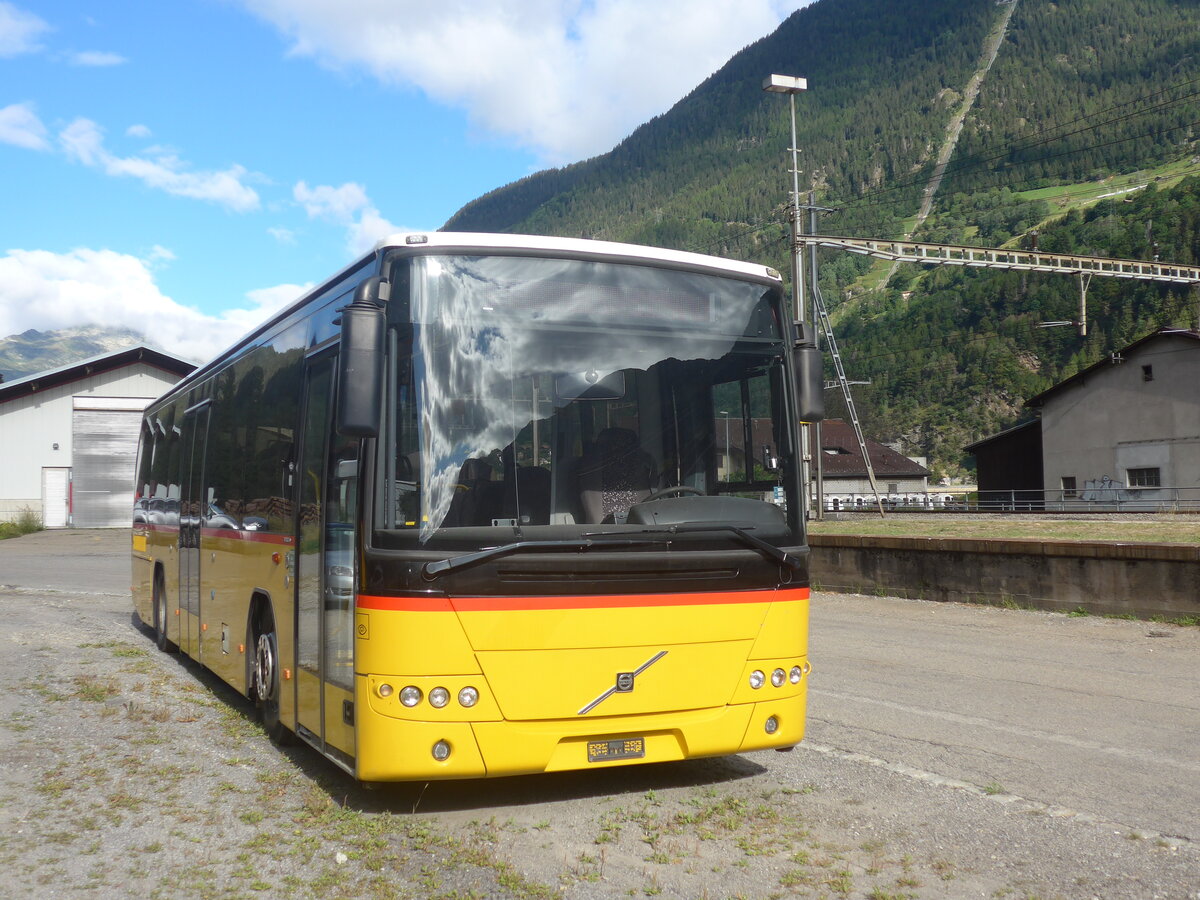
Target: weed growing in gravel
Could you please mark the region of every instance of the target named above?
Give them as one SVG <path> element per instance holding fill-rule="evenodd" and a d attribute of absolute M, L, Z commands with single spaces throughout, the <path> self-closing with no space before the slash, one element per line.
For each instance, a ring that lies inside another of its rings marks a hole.
<path fill-rule="evenodd" d="M 73 681 L 76 689 L 72 696 L 77 699 L 93 702 L 103 702 L 119 693 L 120 689 L 115 679 L 111 677 L 102 678 L 97 676 L 85 674 L 74 676 Z"/>

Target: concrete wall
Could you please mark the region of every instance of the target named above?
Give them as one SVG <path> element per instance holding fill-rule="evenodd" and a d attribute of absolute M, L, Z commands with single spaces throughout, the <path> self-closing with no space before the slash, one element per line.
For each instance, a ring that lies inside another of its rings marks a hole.
<path fill-rule="evenodd" d="M 1013 604 L 1067 612 L 1081 607 L 1094 614 L 1180 617 L 1200 615 L 1200 547 L 1191 545 L 928 538 L 873 537 L 849 535 L 810 535 L 812 583 L 820 590 L 889 595 L 936 600 Z"/>

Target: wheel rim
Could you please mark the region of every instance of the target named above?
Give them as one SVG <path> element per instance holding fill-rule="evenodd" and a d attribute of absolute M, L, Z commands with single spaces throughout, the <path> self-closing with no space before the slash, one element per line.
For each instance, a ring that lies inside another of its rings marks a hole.
<path fill-rule="evenodd" d="M 157 591 L 156 603 L 157 609 L 157 624 L 160 635 L 166 636 L 166 625 L 167 607 L 165 593 L 161 589 Z"/>
<path fill-rule="evenodd" d="M 259 636 L 256 652 L 255 669 L 255 688 L 257 697 L 261 701 L 269 701 L 273 699 L 275 664 L 273 648 L 270 634 L 264 634 Z"/>

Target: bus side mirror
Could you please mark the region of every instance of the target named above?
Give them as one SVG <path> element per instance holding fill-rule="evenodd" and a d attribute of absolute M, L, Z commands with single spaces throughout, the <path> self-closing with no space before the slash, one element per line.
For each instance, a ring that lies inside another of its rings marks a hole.
<path fill-rule="evenodd" d="M 376 275 L 364 280 L 357 289 L 352 304 L 340 310 L 342 331 L 339 365 L 337 429 L 341 434 L 352 437 L 373 437 L 379 434 L 383 391 L 383 353 L 386 322 L 382 303 L 386 301 L 388 284 Z"/>
<path fill-rule="evenodd" d="M 815 329 L 807 323 L 796 323 L 799 334 L 793 353 L 793 365 L 797 390 L 797 408 L 798 418 L 804 422 L 819 422 L 825 418 L 823 357 L 815 342 Z"/>

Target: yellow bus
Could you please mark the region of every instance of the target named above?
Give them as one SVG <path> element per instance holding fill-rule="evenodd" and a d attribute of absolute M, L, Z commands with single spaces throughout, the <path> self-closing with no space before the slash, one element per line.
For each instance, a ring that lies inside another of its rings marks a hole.
<path fill-rule="evenodd" d="M 361 781 L 464 778 L 604 767 L 792 747 L 803 738 L 807 671 L 808 569 L 799 421 L 821 417 L 821 362 L 809 329 L 791 320 L 778 273 L 766 267 L 688 253 L 594 241 L 508 235 L 397 234 L 274 317 L 149 406 L 142 427 L 133 518 L 133 602 L 163 651 L 180 650 L 257 703 L 267 733 L 278 742 L 298 737 Z"/>

